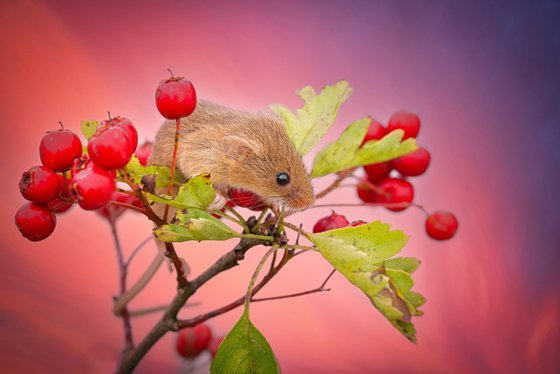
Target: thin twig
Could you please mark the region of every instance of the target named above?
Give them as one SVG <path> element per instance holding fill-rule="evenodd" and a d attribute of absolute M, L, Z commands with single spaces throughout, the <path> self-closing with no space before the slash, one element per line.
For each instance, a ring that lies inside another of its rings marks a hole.
<path fill-rule="evenodd" d="M 354 169 L 349 169 L 340 172 L 334 182 L 324 190 L 317 194 L 316 193 L 315 199 L 319 199 L 325 196 L 329 193 L 338 188 L 342 181 L 352 175 L 354 171 Z"/>
<path fill-rule="evenodd" d="M 153 236 L 150 235 L 150 236 L 146 238 L 140 243 L 137 246 L 131 253 L 128 259 L 125 263 L 125 268 L 128 268 L 132 260 L 141 249 L 149 242 L 153 239 Z"/>

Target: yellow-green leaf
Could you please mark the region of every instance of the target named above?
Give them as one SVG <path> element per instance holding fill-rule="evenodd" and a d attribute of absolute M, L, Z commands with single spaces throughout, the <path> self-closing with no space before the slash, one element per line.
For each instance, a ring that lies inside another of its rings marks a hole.
<path fill-rule="evenodd" d="M 154 235 L 160 240 L 166 242 L 178 242 L 191 241 L 214 240 L 218 241 L 227 240 L 231 238 L 241 236 L 228 226 L 208 213 L 202 210 L 201 209 L 188 209 L 185 213 L 181 212 L 177 212 L 176 217 L 179 223 L 164 225 L 154 229 Z"/>
<path fill-rule="evenodd" d="M 203 174 L 191 178 L 179 188 L 177 195 L 173 198 L 166 196 L 158 196 L 148 193 L 147 195 L 148 199 L 155 202 L 169 205 L 179 209 L 190 208 L 195 208 L 206 209 L 215 197 L 215 191 L 212 186 L 209 174 Z"/>
<path fill-rule="evenodd" d="M 90 140 L 91 138 L 95 133 L 99 124 L 99 122 L 94 120 L 85 120 L 80 122 L 80 125 L 82 133 L 86 139 L 86 140 Z"/>
<path fill-rule="evenodd" d="M 411 138 L 401 141 L 404 135 L 404 131 L 399 129 L 395 130 L 388 134 L 378 141 L 372 140 L 361 146 L 363 140 L 369 126 L 371 118 L 365 118 L 351 123 L 337 140 L 323 148 L 315 157 L 311 176 L 315 178 L 354 167 L 363 165 L 367 165 L 387 161 L 407 154 L 417 149 L 415 139 Z"/>
<path fill-rule="evenodd" d="M 411 274 L 419 267 L 419 261 L 413 258 L 390 258 L 401 250 L 408 240 L 407 236 L 400 231 L 396 230 L 390 231 L 390 226 L 378 221 L 364 225 L 344 228 L 310 235 L 310 240 L 316 245 L 323 256 L 332 266 L 366 294 L 372 303 L 405 337 L 414 342 L 416 341 L 415 329 L 411 318 L 423 315 L 417 308 L 425 302 L 423 296 L 410 290 L 414 284 Z"/>
<path fill-rule="evenodd" d="M 324 135 L 333 123 L 339 109 L 342 104 L 348 99 L 352 91 L 347 81 L 343 80 L 331 85 L 326 85 L 318 95 L 311 86 L 307 86 L 296 93 L 304 100 L 304 107 L 297 110 L 297 116 L 283 105 L 275 104 L 270 106 L 284 121 L 289 136 L 301 156 L 306 155 L 311 149 Z"/>
<path fill-rule="evenodd" d="M 137 158 L 134 154 L 125 168 L 133 179 L 136 184 L 141 184 L 143 176 L 155 176 L 155 187 L 158 188 L 169 186 L 171 168 L 164 166 L 154 165 L 146 166 L 142 166 Z M 175 173 L 174 180 L 174 184 L 180 185 L 184 183 L 185 181 L 184 177 L 179 173 Z"/>
<path fill-rule="evenodd" d="M 232 373 L 241 374 L 272 374 L 279 373 L 278 363 L 270 346 L 263 335 L 252 323 L 249 318 L 247 310 L 245 310 L 239 320 L 221 343 L 211 366 L 211 374 L 228 374 Z"/>

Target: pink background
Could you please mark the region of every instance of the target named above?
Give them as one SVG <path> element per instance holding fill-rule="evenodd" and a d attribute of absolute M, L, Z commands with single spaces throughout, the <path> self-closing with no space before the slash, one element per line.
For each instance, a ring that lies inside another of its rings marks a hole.
<path fill-rule="evenodd" d="M 456 7 L 446 2 L 277 2 L 190 2 L 168 1 L 125 2 L 98 1 L 94 3 L 24 0 L 0 5 L 1 80 L 0 147 L 5 182 L 1 184 L 0 341 L 0 371 L 5 372 L 112 372 L 123 343 L 121 322 L 111 314 L 112 298 L 118 289 L 116 261 L 108 227 L 97 215 L 76 209 L 60 217 L 55 233 L 44 242 L 32 243 L 22 238 L 13 224 L 13 214 L 23 202 L 16 186 L 23 171 L 39 162 L 38 145 L 43 132 L 57 128 L 57 121 L 78 132 L 80 119 L 104 119 L 107 111 L 131 118 L 143 139 L 152 139 L 161 121 L 152 99 L 157 82 L 167 77 L 167 67 L 192 80 L 201 96 L 233 107 L 256 110 L 276 101 L 294 108 L 301 104 L 294 92 L 308 83 L 318 89 L 345 77 L 355 89 L 329 136 L 334 138 L 351 121 L 369 114 L 385 123 L 395 110 L 406 109 L 417 113 L 424 123 L 418 141 L 431 151 L 433 160 L 427 175 L 413 180 L 418 201 L 430 210 L 445 209 L 455 212 L 461 224 L 456 239 L 441 243 L 430 240 L 424 233 L 422 212 L 413 209 L 397 214 L 374 208 L 338 209 L 350 219 L 383 220 L 411 235 L 403 254 L 421 259 L 415 289 L 428 297 L 424 317 L 417 319 L 418 345 L 411 344 L 389 325 L 362 294 L 337 274 L 331 281 L 332 292 L 253 305 L 251 317 L 272 346 L 285 373 L 444 372 L 559 372 L 560 299 L 556 272 L 560 264 L 558 222 L 559 158 L 558 105 L 560 55 L 558 17 L 560 8 L 554 1 L 528 6 L 510 2 L 507 7 L 473 2 Z M 193 316 L 240 297 L 263 250 L 253 249 L 241 266 L 217 277 L 191 299 L 198 305 L 185 309 L 183 316 Z M 320 256 L 310 253 L 296 259 L 261 295 L 273 296 L 317 287 L 331 268 Z M 138 373 L 176 371 L 180 363 L 173 349 L 171 333 L 159 342 L 138 367 Z M 229 248 L 229 243 L 179 245 L 179 252 L 198 274 Z M 139 308 L 168 303 L 174 292 L 174 277 L 162 268 L 153 283 L 130 307 Z M 127 253 L 150 233 L 150 224 L 130 213 L 118 224 Z M 240 316 L 240 309 L 210 321 L 215 334 L 225 334 Z M 329 213 L 328 207 L 295 215 L 292 220 L 310 229 L 316 219 Z M 149 262 L 156 248 L 149 246 L 133 264 L 130 277 L 134 280 Z M 157 315 L 134 320 L 134 335 L 137 342 L 156 321 Z M 351 188 L 327 198 L 332 203 L 358 200 Z"/>

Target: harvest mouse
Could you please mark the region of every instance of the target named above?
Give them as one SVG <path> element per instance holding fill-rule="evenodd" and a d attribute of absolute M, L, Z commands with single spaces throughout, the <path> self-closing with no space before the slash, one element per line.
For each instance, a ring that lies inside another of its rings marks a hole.
<path fill-rule="evenodd" d="M 232 109 L 200 99 L 194 112 L 188 117 L 181 119 L 180 134 L 176 164 L 177 170 L 187 177 L 210 172 L 210 177 L 216 191 L 223 196 L 227 196 L 228 189 L 232 187 L 250 191 L 260 196 L 266 204 L 277 207 L 284 207 L 288 210 L 301 210 L 312 206 L 315 198 L 310 177 L 300 156 L 288 136 L 281 118 L 273 113 L 264 112 L 252 113 Z M 150 164 L 171 166 L 175 134 L 175 122 L 166 120 L 157 133 L 153 152 L 149 160 Z"/>

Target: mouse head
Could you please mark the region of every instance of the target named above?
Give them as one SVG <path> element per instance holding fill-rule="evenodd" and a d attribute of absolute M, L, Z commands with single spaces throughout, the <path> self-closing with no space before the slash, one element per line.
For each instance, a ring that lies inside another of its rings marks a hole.
<path fill-rule="evenodd" d="M 300 156 L 284 131 L 276 131 L 266 128 L 254 133 L 241 135 L 230 135 L 222 138 L 222 149 L 228 168 L 228 178 L 233 187 L 245 189 L 259 195 L 265 203 L 285 207 L 289 210 L 302 210 L 314 205 L 314 194 L 310 177 Z"/>

